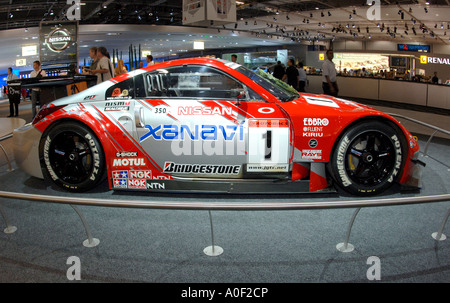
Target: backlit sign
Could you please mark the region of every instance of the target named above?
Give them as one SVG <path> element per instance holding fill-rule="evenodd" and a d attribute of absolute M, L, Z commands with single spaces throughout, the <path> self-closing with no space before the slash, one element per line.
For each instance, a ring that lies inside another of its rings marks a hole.
<path fill-rule="evenodd" d="M 37 55 L 37 45 L 31 45 L 27 46 L 22 46 L 22 56 L 33 56 Z"/>
<path fill-rule="evenodd" d="M 400 51 L 405 51 L 418 52 L 429 53 L 430 51 L 430 45 L 423 45 L 405 44 L 398 44 L 398 46 L 397 50 Z"/>
<path fill-rule="evenodd" d="M 446 65 L 450 65 L 450 58 L 445 58 L 426 56 L 420 56 L 420 63 L 423 64 L 437 64 Z"/>

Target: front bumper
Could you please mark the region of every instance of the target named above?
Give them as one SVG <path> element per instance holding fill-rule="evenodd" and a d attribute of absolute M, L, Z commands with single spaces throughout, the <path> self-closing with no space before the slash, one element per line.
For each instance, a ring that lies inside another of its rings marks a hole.
<path fill-rule="evenodd" d="M 409 159 L 407 163 L 405 168 L 405 172 L 402 179 L 400 183 L 404 189 L 417 188 L 421 188 L 422 186 L 422 173 L 423 169 L 426 165 L 424 162 L 420 161 L 418 156 L 418 152 L 414 155 L 414 159 Z"/>
<path fill-rule="evenodd" d="M 40 164 L 39 155 L 39 145 L 42 134 L 39 130 L 34 127 L 31 123 L 27 124 L 14 130 L 13 135 L 13 147 L 14 155 L 16 163 L 20 169 L 24 171 L 28 174 L 35 177 L 42 179 L 44 178 L 42 172 Z"/>

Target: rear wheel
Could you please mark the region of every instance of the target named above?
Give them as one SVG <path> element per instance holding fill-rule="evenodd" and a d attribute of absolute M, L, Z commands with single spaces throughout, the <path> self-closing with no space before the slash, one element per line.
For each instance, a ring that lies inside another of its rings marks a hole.
<path fill-rule="evenodd" d="M 60 187 L 67 190 L 77 192 L 83 192 L 92 189 L 104 179 L 105 166 L 104 153 L 101 144 L 93 132 L 85 126 L 74 122 L 66 122 L 56 125 L 45 132 L 41 141 L 40 152 L 41 165 L 45 177 L 51 180 Z"/>
<path fill-rule="evenodd" d="M 398 133 L 390 124 L 376 121 L 371 121 L 358 124 L 346 131 L 339 141 L 333 154 L 331 161 L 331 169 L 334 179 L 341 188 L 352 194 L 361 195 L 365 196 L 378 194 L 386 190 L 399 178 L 404 162 L 404 155 L 406 155 L 405 144 L 402 134 Z"/>

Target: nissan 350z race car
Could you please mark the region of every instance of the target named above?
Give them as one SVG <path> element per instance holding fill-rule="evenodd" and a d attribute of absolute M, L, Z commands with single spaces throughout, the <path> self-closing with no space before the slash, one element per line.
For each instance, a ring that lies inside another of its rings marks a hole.
<path fill-rule="evenodd" d="M 396 182 L 411 189 L 419 187 L 418 143 L 402 125 L 389 115 L 357 103 L 324 95 L 300 94 L 290 86 L 261 70 L 254 72 L 240 65 L 228 61 L 202 58 L 190 58 L 161 63 L 121 75 L 76 94 L 55 101 L 43 106 L 32 122 L 14 131 L 15 159 L 20 168 L 33 176 L 46 179 L 68 191 L 83 192 L 95 187 L 106 178 L 111 189 L 122 190 L 201 192 L 289 193 L 333 191 L 337 188 L 356 195 L 373 195 L 383 192 Z"/>

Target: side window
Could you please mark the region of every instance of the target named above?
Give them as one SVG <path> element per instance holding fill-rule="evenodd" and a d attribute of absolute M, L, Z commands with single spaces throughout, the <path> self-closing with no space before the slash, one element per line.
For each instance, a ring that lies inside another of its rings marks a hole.
<path fill-rule="evenodd" d="M 130 78 L 115 85 L 110 87 L 106 92 L 106 100 L 117 99 L 130 99 L 134 98 L 134 83 L 133 78 Z"/>
<path fill-rule="evenodd" d="M 135 77 L 136 85 L 137 97 L 144 97 L 143 93 L 145 90 L 145 97 L 161 97 L 184 98 L 219 99 L 230 99 L 235 100 L 239 98 L 240 101 L 260 101 L 264 102 L 260 96 L 238 81 L 226 74 L 216 69 L 210 67 L 197 65 L 187 65 L 158 70 L 144 74 L 141 78 Z"/>

